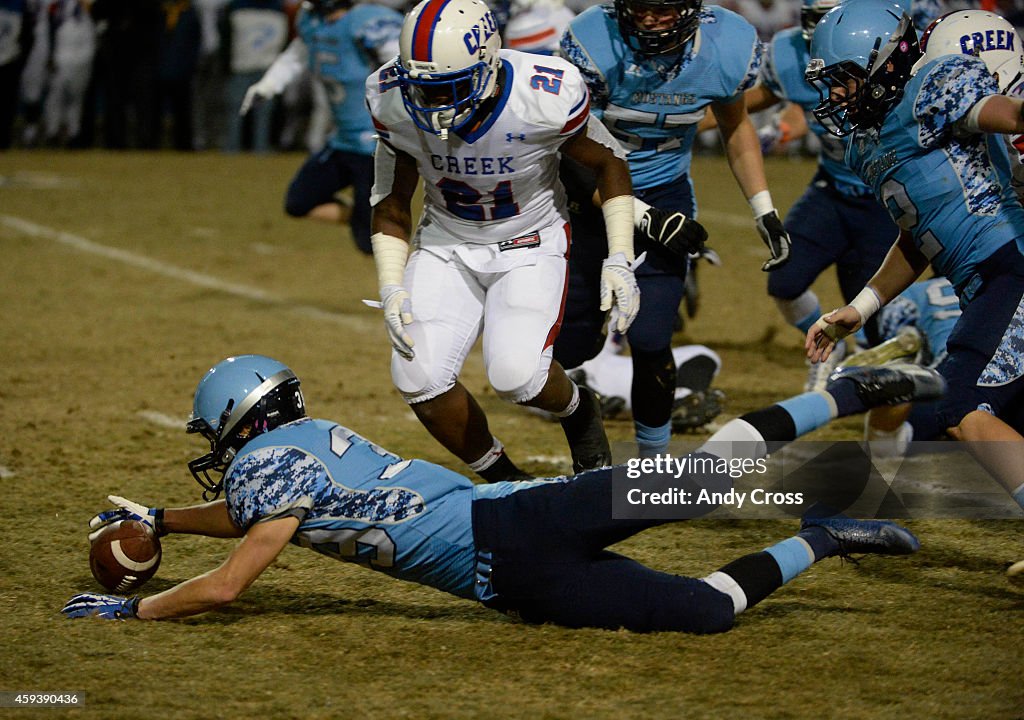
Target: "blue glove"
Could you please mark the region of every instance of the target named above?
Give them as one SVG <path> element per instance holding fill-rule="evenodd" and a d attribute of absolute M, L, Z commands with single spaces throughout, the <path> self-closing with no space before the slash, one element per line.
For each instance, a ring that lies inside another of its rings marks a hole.
<path fill-rule="evenodd" d="M 127 520 L 133 520 L 146 524 L 159 538 L 167 534 L 163 524 L 164 508 L 150 508 L 122 497 L 110 495 L 107 500 L 119 507 L 114 509 L 101 512 L 90 519 L 89 526 L 92 531 L 89 536 L 90 543 L 103 528 L 112 523 Z"/>
<path fill-rule="evenodd" d="M 64 606 L 61 611 L 67 618 L 96 617 L 107 619 L 126 619 L 137 618 L 138 607 L 141 600 L 139 596 L 128 598 L 118 596 L 92 593 L 84 593 L 73 596 Z"/>

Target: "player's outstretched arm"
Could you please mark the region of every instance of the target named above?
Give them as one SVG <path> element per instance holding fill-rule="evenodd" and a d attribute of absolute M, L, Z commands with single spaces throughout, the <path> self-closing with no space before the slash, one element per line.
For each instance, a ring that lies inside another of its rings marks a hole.
<path fill-rule="evenodd" d="M 748 113 L 753 113 L 774 106 L 783 100 L 777 96 L 767 87 L 763 83 L 758 83 L 744 91 L 744 101 Z M 718 128 L 718 121 L 714 113 L 706 113 L 697 126 L 697 133 Z"/>
<path fill-rule="evenodd" d="M 629 169 L 622 151 L 599 122 L 592 118 L 588 122 L 587 131 L 571 138 L 562 145 L 561 152 L 594 172 L 597 177 L 597 192 L 602 201 L 601 207 L 605 222 L 609 254 L 602 264 L 600 287 L 600 310 L 610 310 L 614 302 L 616 310 L 614 330 L 625 333 L 639 312 L 640 294 L 634 275 L 632 265 L 635 258 L 633 239 L 635 212 Z"/>
<path fill-rule="evenodd" d="M 412 223 L 411 205 L 419 177 L 415 159 L 405 153 L 392 148 L 381 141 L 375 153 L 375 184 L 371 201 L 375 201 L 371 221 L 371 239 L 385 324 L 392 347 L 402 357 L 410 361 L 414 356 L 413 341 L 404 328 L 414 321 L 410 295 L 404 286 L 404 270 L 408 257 Z"/>
<path fill-rule="evenodd" d="M 223 499 L 199 505 L 180 508 L 170 508 L 148 507 L 122 497 L 112 495 L 107 498 L 116 508 L 100 512 L 89 520 L 90 540 L 105 527 L 112 523 L 127 520 L 134 520 L 145 524 L 159 537 L 170 533 L 191 534 L 225 538 L 242 537 L 244 532 L 231 521 Z"/>
<path fill-rule="evenodd" d="M 270 565 L 293 536 L 300 522 L 292 516 L 258 523 L 251 527 L 237 547 L 220 567 L 151 597 L 143 598 L 123 598 L 118 596 L 87 593 L 74 596 L 61 611 L 70 618 L 95 616 L 106 619 L 129 619 L 134 618 L 152 620 L 190 616 L 215 609 L 231 603 Z"/>
<path fill-rule="evenodd" d="M 256 104 L 274 97 L 284 91 L 285 88 L 301 75 L 308 61 L 308 49 L 301 38 L 296 37 L 289 45 L 274 61 L 261 78 L 247 89 L 238 113 L 244 116 Z"/>
<path fill-rule="evenodd" d="M 743 97 L 731 102 L 717 102 L 710 105 L 718 123 L 730 168 L 753 211 L 757 230 L 772 255 L 762 266 L 762 271 L 772 271 L 784 265 L 789 259 L 790 239 L 781 222 L 768 190 L 764 170 L 760 140 L 747 112 Z"/>
<path fill-rule="evenodd" d="M 968 115 L 968 124 L 973 118 L 977 131 L 988 133 L 1005 134 L 1017 134 L 1024 133 L 1024 101 L 1018 98 L 1001 95 L 991 95 L 979 101 Z"/>

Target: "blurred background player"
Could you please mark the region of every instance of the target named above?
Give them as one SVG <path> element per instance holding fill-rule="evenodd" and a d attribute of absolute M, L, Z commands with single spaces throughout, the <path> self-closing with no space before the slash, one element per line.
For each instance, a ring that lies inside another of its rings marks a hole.
<path fill-rule="evenodd" d="M 502 31 L 505 48 L 536 54 L 551 55 L 557 52 L 561 36 L 575 15 L 561 0 L 518 0 L 510 5 L 508 22 Z"/>
<path fill-rule="evenodd" d="M 361 251 L 370 255 L 370 192 L 373 182 L 374 129 L 365 105 L 365 80 L 370 71 L 397 55 L 402 16 L 390 8 L 372 4 L 353 5 L 349 0 L 315 0 L 299 11 L 297 22 L 298 34 L 258 81 L 248 88 L 239 112 L 244 115 L 256 103 L 276 96 L 301 76 L 307 65 L 325 91 L 334 117 L 335 131 L 326 147 L 310 155 L 291 182 L 285 200 L 285 211 L 293 217 L 305 217 L 337 224 L 349 220 L 353 238 Z M 350 211 L 336 195 L 339 191 L 350 186 L 354 189 Z"/>
<path fill-rule="evenodd" d="M 612 511 L 612 469 L 602 469 L 552 481 L 476 485 L 457 473 L 421 460 L 403 460 L 335 422 L 308 418 L 298 377 L 282 363 L 264 356 L 248 355 L 225 359 L 206 373 L 198 385 L 188 428 L 210 442 L 210 452 L 188 463 L 209 502 L 184 508 L 147 507 L 121 497 L 109 497 L 118 508 L 101 512 L 89 522 L 94 531 L 111 522 L 130 519 L 147 524 L 157 535 L 181 533 L 243 539 L 220 567 L 147 598 L 86 593 L 73 596 L 62 609 L 67 618 L 156 619 L 191 616 L 228 605 L 248 588 L 290 542 L 335 559 L 359 563 L 398 579 L 426 585 L 536 623 L 550 622 L 569 627 L 712 633 L 729 631 L 738 616 L 821 559 L 853 553 L 911 554 L 920 546 L 913 534 L 891 522 L 854 520 L 840 516 L 803 519 L 798 535 L 738 559 L 702 579 L 665 574 L 604 548 L 666 520 L 615 520 Z M 875 385 L 902 384 L 899 371 L 889 370 L 874 378 Z M 717 443 L 719 453 L 735 446 Z"/>
<path fill-rule="evenodd" d="M 938 367 L 952 391 L 937 405 L 937 421 L 953 438 L 966 441 L 978 461 L 1024 506 L 1024 437 L 1020 436 L 1024 360 L 1024 212 L 1010 186 L 1010 163 L 1003 140 L 992 134 L 1024 132 L 1023 101 L 999 94 L 1000 88 L 982 60 L 961 54 L 948 55 L 917 64 L 922 55 L 911 19 L 899 6 L 883 0 L 852 0 L 829 11 L 815 28 L 807 74 L 822 96 L 815 114 L 834 134 L 848 138 L 846 161 L 872 188 L 902 229 L 899 237 L 877 273 L 850 304 L 823 317 L 807 332 L 806 349 L 811 361 L 825 359 L 838 341 L 857 329 L 914 281 L 929 264 L 953 284 L 963 312 L 947 340 L 947 356 Z"/>
<path fill-rule="evenodd" d="M 484 362 L 489 381 L 501 398 L 559 415 L 577 471 L 610 464 L 610 452 L 593 392 L 576 387 L 551 355 L 561 320 L 569 237 L 564 191 L 557 177 L 559 153 L 574 158 L 597 173 L 607 223 L 609 256 L 602 265 L 602 309 L 617 308 L 616 327 L 625 331 L 637 313 L 639 295 L 630 265 L 633 260 L 633 204 L 628 169 L 615 144 L 599 124 L 590 124 L 588 92 L 577 70 L 563 60 L 503 50 L 492 12 L 479 0 L 424 0 L 405 18 L 400 39 L 400 56 L 367 79 L 367 101 L 379 136 L 373 197 L 372 240 L 386 325 L 393 348 L 391 367 L 393 382 L 427 429 L 441 444 L 490 482 L 526 476 L 505 454 L 502 443 L 492 435 L 481 407 L 458 379 L 466 355 L 482 333 Z M 423 213 L 409 254 L 412 227 L 411 202 L 421 175 L 425 194 Z"/>
<path fill-rule="evenodd" d="M 638 204 L 637 216 L 649 206 L 695 218 L 696 209 L 689 169 L 696 124 L 709 107 L 718 118 L 729 164 L 753 210 L 757 228 L 773 255 L 762 269 L 773 270 L 788 259 L 789 241 L 768 194 L 758 140 L 743 103 L 743 91 L 753 83 L 761 63 L 761 47 L 753 27 L 739 16 L 716 6 L 703 7 L 700 0 L 657 0 L 650 2 L 619 0 L 613 5 L 592 7 L 573 19 L 561 42 L 561 54 L 578 67 L 588 85 L 595 113 L 627 151 Z M 672 357 L 671 340 L 684 290 L 687 262 L 640 235 L 636 247 L 649 253 L 636 272 L 644 300 L 628 336 L 633 366 L 632 406 L 637 444 L 645 454 L 664 451 L 670 438 L 676 367 Z M 569 307 L 555 357 L 567 367 L 574 367 L 593 356 L 601 346 L 602 317 L 593 310 L 594 260 L 589 257 L 601 244 L 584 236 L 591 229 L 581 222 L 573 231 L 585 241 L 571 255 L 572 274 Z"/>
<path fill-rule="evenodd" d="M 19 85 L 23 67 L 32 45 L 33 17 L 27 0 L 0 0 L 0 47 L 0 151 L 11 147 L 13 140 L 13 128 L 19 101 Z"/>
<path fill-rule="evenodd" d="M 227 152 L 239 152 L 243 147 L 244 131 L 243 116 L 237 110 L 242 104 L 250 86 L 258 82 L 263 74 L 272 64 L 287 42 L 289 23 L 282 0 L 231 0 L 225 8 L 221 21 L 221 43 L 229 73 L 227 83 L 227 133 L 224 147 Z M 251 147 L 254 152 L 265 153 L 271 150 L 271 128 L 273 104 L 268 102 L 254 110 L 252 118 Z"/>

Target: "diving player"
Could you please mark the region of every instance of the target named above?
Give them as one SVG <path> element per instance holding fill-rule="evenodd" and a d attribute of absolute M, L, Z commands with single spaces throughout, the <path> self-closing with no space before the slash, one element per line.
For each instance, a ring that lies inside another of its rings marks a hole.
<path fill-rule="evenodd" d="M 577 69 L 563 60 L 503 50 L 493 14 L 481 0 L 424 0 L 406 16 L 400 38 L 400 56 L 367 78 L 366 97 L 379 137 L 373 194 L 372 241 L 386 326 L 394 350 L 391 365 L 393 382 L 423 424 L 439 442 L 489 482 L 525 477 L 490 431 L 482 409 L 458 379 L 464 360 L 481 333 L 487 378 L 501 398 L 558 414 L 571 449 L 574 471 L 609 465 L 611 458 L 595 395 L 571 382 L 551 352 L 561 323 L 570 237 L 564 190 L 556 175 L 560 153 L 592 169 L 598 177 L 609 252 L 601 268 L 601 309 L 616 308 L 615 327 L 624 332 L 637 314 L 640 297 L 632 271 L 634 206 L 628 168 L 616 143 L 598 123 L 590 123 L 590 97 Z M 413 236 L 411 201 L 421 176 L 424 189 L 423 213 Z"/>
<path fill-rule="evenodd" d="M 806 350 L 811 361 L 825 360 L 837 342 L 858 328 L 907 287 L 930 265 L 950 280 L 964 310 L 947 341 L 947 357 L 938 367 L 952 391 L 937 405 L 937 421 L 953 438 L 971 442 L 970 450 L 1020 505 L 1024 506 L 1023 444 L 1020 413 L 1024 376 L 1024 212 L 1011 188 L 1009 160 L 1002 139 L 992 134 L 1024 132 L 1023 101 L 999 94 L 999 86 L 980 58 L 948 54 L 913 68 L 922 55 L 910 16 L 888 0 L 851 0 L 828 12 L 815 28 L 807 74 L 822 96 L 814 114 L 835 134 L 847 138 L 846 163 L 868 184 L 902 230 L 878 272 L 850 304 L 820 318 L 806 335 Z"/>
<path fill-rule="evenodd" d="M 234 601 L 275 559 L 289 542 L 336 559 L 359 563 L 396 578 L 427 585 L 537 623 L 550 622 L 570 627 L 711 633 L 728 631 L 739 615 L 822 558 L 853 553 L 908 554 L 918 550 L 918 541 L 909 531 L 890 522 L 853 520 L 842 516 L 805 518 L 796 536 L 739 559 L 701 579 L 664 574 L 604 548 L 665 520 L 613 520 L 611 468 L 548 481 L 475 485 L 457 473 L 424 461 L 401 459 L 335 422 L 308 418 L 298 379 L 288 367 L 266 356 L 248 355 L 225 359 L 206 373 L 197 387 L 189 429 L 210 442 L 210 452 L 188 463 L 209 503 L 182 508 L 149 507 L 112 495 L 117 508 L 99 513 L 89 524 L 94 531 L 111 522 L 130 519 L 146 523 L 159 535 L 182 533 L 242 539 L 224 563 L 211 571 L 147 598 L 86 593 L 73 596 L 62 610 L 67 617 L 152 620 L 187 616 L 217 609 Z M 838 381 L 855 400 L 858 388 L 874 387 L 875 399 L 890 401 L 904 388 L 926 389 L 932 380 L 923 369 L 914 377 L 892 369 L 879 372 L 860 370 Z M 762 419 L 736 420 L 750 428 L 778 425 L 784 411 L 775 409 Z"/>
<path fill-rule="evenodd" d="M 575 17 L 562 39 L 561 54 L 579 68 L 590 90 L 595 113 L 626 149 L 640 214 L 649 205 L 693 218 L 697 215 L 689 166 L 696 124 L 709 108 L 718 118 L 729 164 L 754 213 L 755 224 L 772 255 L 762 269 L 773 270 L 787 261 L 790 241 L 780 222 L 767 188 L 757 134 L 745 110 L 743 92 L 755 81 L 761 62 L 761 47 L 753 27 L 735 13 L 715 6 L 703 7 L 700 0 L 617 0 L 614 4 L 592 7 Z M 684 288 L 688 260 L 666 253 L 642 233 L 637 234 L 637 249 L 649 252 L 635 274 L 645 301 L 628 336 L 633 366 L 632 402 L 636 440 L 645 453 L 662 452 L 669 442 L 676 368 L 671 355 L 671 339 Z M 571 290 L 564 329 L 556 345 L 555 357 L 567 367 L 576 367 L 599 350 L 602 317 L 591 309 L 597 264 L 589 256 L 600 243 L 588 243 L 571 255 Z M 573 226 L 576 233 L 587 231 L 582 223 Z"/>
<path fill-rule="evenodd" d="M 300 8 L 296 23 L 298 35 L 266 71 L 261 79 L 247 90 L 239 113 L 246 114 L 255 102 L 275 97 L 300 76 L 307 66 L 325 90 L 333 115 L 335 130 L 326 147 L 312 154 L 292 179 L 285 198 L 285 212 L 292 217 L 305 217 L 336 224 L 348 221 L 357 247 L 366 254 L 372 253 L 370 241 L 370 191 L 373 181 L 374 130 L 365 106 L 364 80 L 372 70 L 396 55 L 402 15 L 386 7 L 367 3 L 355 5 L 349 0 L 312 0 Z M 336 196 L 339 191 L 349 186 L 353 188 L 351 212 Z"/>

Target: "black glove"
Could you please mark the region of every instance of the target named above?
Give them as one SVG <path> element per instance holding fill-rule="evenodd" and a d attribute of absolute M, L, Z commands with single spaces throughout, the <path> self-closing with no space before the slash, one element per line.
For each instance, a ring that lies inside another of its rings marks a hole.
<path fill-rule="evenodd" d="M 651 206 L 640 219 L 638 231 L 641 236 L 661 246 L 674 256 L 684 260 L 689 257 L 702 254 L 708 236 L 707 232 L 701 224 L 685 216 L 682 212 L 664 210 Z"/>
<path fill-rule="evenodd" d="M 776 211 L 774 210 L 756 218 L 756 227 L 762 239 L 769 249 L 772 257 L 762 265 L 762 270 L 768 272 L 778 269 L 788 262 L 791 242 Z"/>

